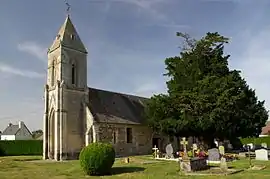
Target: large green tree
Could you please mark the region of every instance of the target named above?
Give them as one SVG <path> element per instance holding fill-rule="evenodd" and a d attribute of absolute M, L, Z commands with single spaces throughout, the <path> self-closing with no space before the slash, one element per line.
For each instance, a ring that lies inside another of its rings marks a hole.
<path fill-rule="evenodd" d="M 203 137 L 206 142 L 212 142 L 214 138 L 225 139 L 223 138 L 231 139 L 237 137 L 257 136 L 261 130 L 268 118 L 268 113 L 264 106 L 264 101 L 259 101 L 255 95 L 255 91 L 250 88 L 241 76 L 239 71 L 229 69 L 228 64 L 229 55 L 224 55 L 224 45 L 229 42 L 227 38 L 217 33 L 207 33 L 204 37 L 199 40 L 191 39 L 188 34 L 178 33 L 176 34 L 183 39 L 183 43 L 180 55 L 175 57 L 167 58 L 165 61 L 167 73 L 165 75 L 170 78 L 167 82 L 168 94 L 162 94 L 151 97 L 147 104 L 146 113 L 148 119 L 148 123 L 155 131 L 178 137 L 181 136 L 197 136 Z"/>

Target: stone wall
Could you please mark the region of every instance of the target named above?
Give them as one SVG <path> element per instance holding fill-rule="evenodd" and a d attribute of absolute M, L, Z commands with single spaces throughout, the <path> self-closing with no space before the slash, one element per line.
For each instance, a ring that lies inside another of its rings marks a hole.
<path fill-rule="evenodd" d="M 116 152 L 117 157 L 118 156 L 138 155 L 143 154 L 150 154 L 152 150 L 152 130 L 146 126 L 138 125 L 115 124 L 110 124 L 98 123 L 100 124 L 95 124 L 96 126 L 96 130 L 98 141 L 107 142 L 111 143 L 114 147 Z M 127 137 L 127 128 L 131 128 L 132 141 L 128 144 Z"/>

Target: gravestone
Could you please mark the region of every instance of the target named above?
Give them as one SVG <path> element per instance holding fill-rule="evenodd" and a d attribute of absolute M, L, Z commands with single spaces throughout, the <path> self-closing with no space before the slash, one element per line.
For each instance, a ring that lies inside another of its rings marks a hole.
<path fill-rule="evenodd" d="M 181 142 L 179 143 L 182 145 L 183 145 L 184 152 L 184 156 L 182 157 L 187 158 L 188 157 L 187 153 L 187 149 L 188 141 L 187 142 L 185 137 L 183 137 Z"/>
<path fill-rule="evenodd" d="M 233 149 L 233 146 L 230 142 L 228 145 L 228 149 L 231 150 Z"/>
<path fill-rule="evenodd" d="M 218 141 L 216 140 L 214 140 L 214 142 L 216 146 L 217 148 L 218 146 Z"/>
<path fill-rule="evenodd" d="M 205 170 L 209 168 L 207 164 L 207 162 L 206 158 L 192 157 L 194 158 L 185 159 L 181 159 L 180 162 L 180 170 L 186 172 L 192 172 L 196 171 Z"/>
<path fill-rule="evenodd" d="M 158 148 L 156 146 L 155 144 L 154 148 L 151 149 L 154 150 L 154 158 L 158 158 L 157 154 Z"/>
<path fill-rule="evenodd" d="M 194 155 L 195 157 L 195 151 L 199 150 L 198 149 L 198 147 L 196 143 L 195 142 L 192 146 L 193 157 Z"/>
<path fill-rule="evenodd" d="M 211 148 L 213 149 L 209 149 L 208 152 L 208 160 L 211 161 L 220 161 L 220 154 L 218 149 L 216 148 Z"/>
<path fill-rule="evenodd" d="M 255 150 L 255 154 L 256 158 L 254 159 L 259 160 L 266 160 L 267 162 L 268 158 L 268 151 L 265 149 L 257 149 L 259 150 Z"/>
<path fill-rule="evenodd" d="M 226 158 L 222 157 L 221 158 L 220 163 L 220 167 L 221 171 L 226 172 L 228 170 L 227 161 L 226 163 Z"/>
<path fill-rule="evenodd" d="M 168 144 L 166 147 L 166 158 L 174 158 L 173 153 L 173 148 L 172 144 Z"/>
<path fill-rule="evenodd" d="M 253 143 L 250 143 L 246 145 L 250 147 L 250 150 L 253 150 L 254 148 L 254 144 Z"/>
<path fill-rule="evenodd" d="M 224 146 L 219 146 L 219 152 L 222 156 L 223 155 L 225 154 L 225 150 Z"/>
<path fill-rule="evenodd" d="M 192 147 L 193 149 L 194 150 L 198 150 L 198 147 L 196 143 L 194 143 Z"/>
<path fill-rule="evenodd" d="M 261 147 L 265 148 L 266 150 L 267 148 L 267 143 L 261 143 Z"/>

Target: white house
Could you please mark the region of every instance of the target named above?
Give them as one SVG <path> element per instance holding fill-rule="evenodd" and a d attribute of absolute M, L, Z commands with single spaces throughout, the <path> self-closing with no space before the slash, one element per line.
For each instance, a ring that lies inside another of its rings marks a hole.
<path fill-rule="evenodd" d="M 32 134 L 26 126 L 21 120 L 18 125 L 14 125 L 11 123 L 8 125 L 6 129 L 2 132 L 1 136 L 1 140 L 31 140 L 32 138 Z"/>

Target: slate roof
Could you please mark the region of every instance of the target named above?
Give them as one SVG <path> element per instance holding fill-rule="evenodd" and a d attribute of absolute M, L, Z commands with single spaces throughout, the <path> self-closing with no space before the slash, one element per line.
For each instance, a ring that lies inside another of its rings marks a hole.
<path fill-rule="evenodd" d="M 60 47 L 60 45 L 66 47 L 73 49 L 75 49 L 82 52 L 87 53 L 87 50 L 83 44 L 69 16 L 68 15 L 63 25 L 61 26 L 59 31 L 53 43 L 49 49 L 48 52 L 52 51 Z"/>
<path fill-rule="evenodd" d="M 19 125 L 15 125 L 11 124 L 3 131 L 2 135 L 14 135 L 18 132 L 19 128 Z"/>
<path fill-rule="evenodd" d="M 89 108 L 94 117 L 97 122 L 117 123 L 126 124 L 141 124 L 145 121 L 144 114 L 144 106 L 147 98 L 131 95 L 102 90 L 93 88 L 89 88 Z"/>

